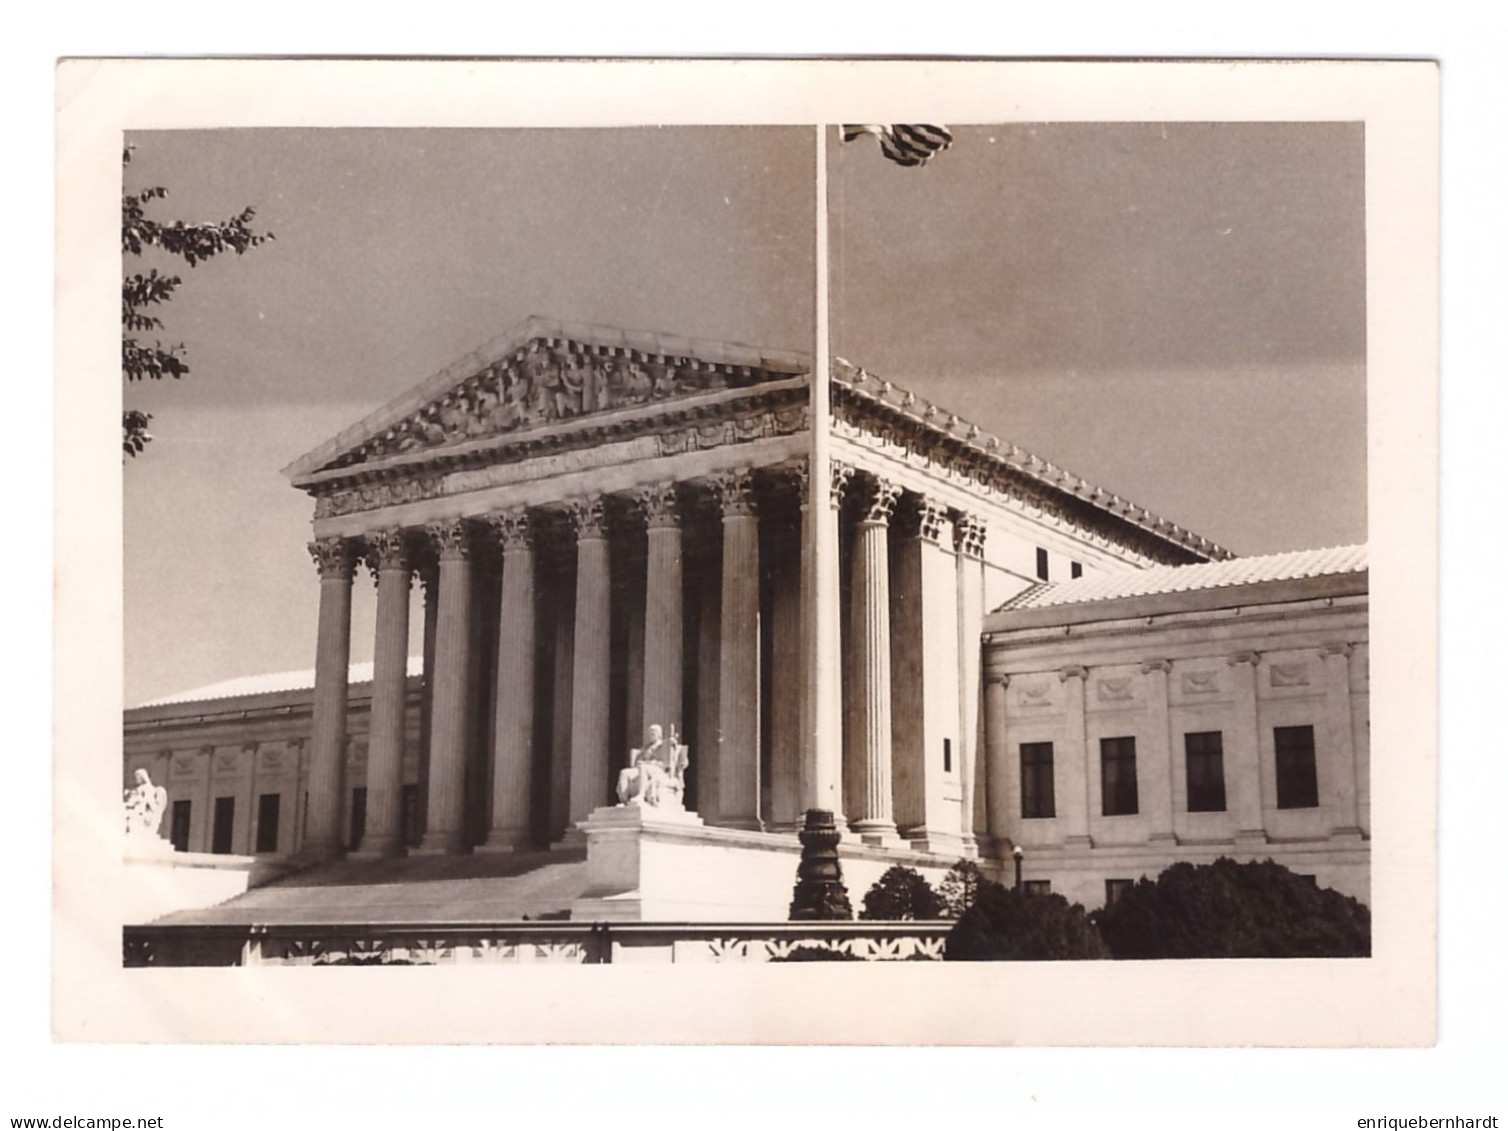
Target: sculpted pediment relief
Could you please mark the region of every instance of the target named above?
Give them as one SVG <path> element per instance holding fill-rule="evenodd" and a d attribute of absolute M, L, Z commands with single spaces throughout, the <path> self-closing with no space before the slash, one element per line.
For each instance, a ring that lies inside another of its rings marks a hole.
<path fill-rule="evenodd" d="M 557 339 L 534 338 L 501 359 L 484 366 L 435 399 L 325 466 L 342 467 L 543 427 L 577 418 L 787 377 L 792 374 L 766 371 L 758 367 L 716 362 Z"/>

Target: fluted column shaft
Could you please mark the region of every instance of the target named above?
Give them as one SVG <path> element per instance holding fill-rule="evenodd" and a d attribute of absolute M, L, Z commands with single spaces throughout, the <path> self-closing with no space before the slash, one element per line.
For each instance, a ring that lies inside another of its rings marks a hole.
<path fill-rule="evenodd" d="M 1254 652 L 1242 652 L 1231 657 L 1228 661 L 1232 679 L 1235 721 L 1228 746 L 1227 791 L 1230 807 L 1236 818 L 1236 840 L 1241 841 L 1265 842 L 1260 747 L 1257 700 L 1257 679 L 1260 656 Z"/>
<path fill-rule="evenodd" d="M 843 490 L 853 473 L 853 468 L 831 460 L 827 482 L 808 482 L 803 491 L 803 576 L 803 668 L 808 674 L 803 700 L 803 751 L 801 767 L 801 808 L 830 810 L 839 831 L 846 828 L 842 792 L 842 752 L 843 746 L 840 609 L 842 587 L 838 569 L 839 517 Z"/>
<path fill-rule="evenodd" d="M 410 557 L 403 532 L 394 528 L 367 538 L 369 563 L 377 575 L 377 605 L 368 765 L 365 831 L 357 853 L 363 856 L 402 855 L 402 776 L 406 723 L 409 602 L 411 588 Z"/>
<path fill-rule="evenodd" d="M 307 829 L 303 844 L 304 855 L 328 859 L 341 853 L 341 822 L 344 779 L 351 613 L 351 595 L 354 558 L 352 545 L 344 539 L 332 538 L 312 542 L 309 548 L 321 576 L 309 778 L 309 806 L 306 817 Z"/>
<path fill-rule="evenodd" d="M 575 825 L 607 801 L 608 773 L 611 585 L 609 544 L 602 499 L 595 497 L 572 504 L 570 512 L 577 540 L 577 585 L 573 645 L 569 822 L 566 837 L 576 839 Z"/>
<path fill-rule="evenodd" d="M 1332 833 L 1345 836 L 1360 836 L 1362 832 L 1356 766 L 1356 755 L 1351 696 L 1349 658 L 1353 649 L 1349 643 L 1326 645 L 1321 651 L 1325 668 L 1326 688 L 1325 706 L 1330 757 L 1328 772 L 1321 773 L 1321 780 L 1328 785 L 1326 799 L 1336 822 Z"/>
<path fill-rule="evenodd" d="M 759 524 L 750 472 L 740 471 L 718 476 L 711 483 L 722 510 L 722 543 L 719 683 L 718 811 L 720 823 L 741 828 L 760 829 L 760 673 Z"/>
<path fill-rule="evenodd" d="M 683 665 L 683 618 L 682 545 L 679 508 L 673 484 L 661 484 L 639 491 L 638 500 L 646 521 L 647 549 L 643 658 L 643 726 L 662 724 L 668 737 L 671 728 L 683 729 L 682 711 Z M 631 738 L 631 745 L 639 745 L 637 734 Z"/>
<path fill-rule="evenodd" d="M 855 798 L 862 809 L 851 817 L 852 828 L 866 839 L 882 840 L 894 837 L 892 756 L 890 579 L 888 541 L 890 515 L 901 491 L 898 485 L 877 479 L 869 484 L 856 534 L 852 562 L 851 645 L 854 650 L 854 685 L 848 690 L 856 727 L 854 778 Z"/>
<path fill-rule="evenodd" d="M 959 740 L 959 766 L 961 789 L 961 834 L 967 851 L 976 844 L 976 830 L 987 823 L 986 791 L 983 787 L 987 767 L 978 752 L 981 659 L 983 623 L 983 557 L 986 527 L 982 519 L 961 513 L 954 521 L 954 546 L 956 554 L 958 604 Z"/>
<path fill-rule="evenodd" d="M 516 508 L 494 518 L 493 524 L 502 547 L 503 572 L 498 623 L 499 643 L 494 704 L 494 725 L 492 823 L 482 851 L 509 851 L 529 846 L 534 764 L 536 627 L 536 586 L 535 553 L 530 516 L 525 508 Z"/>
<path fill-rule="evenodd" d="M 1142 668 L 1146 683 L 1147 711 L 1147 772 L 1142 775 L 1147 784 L 1146 811 L 1150 820 L 1149 840 L 1160 842 L 1174 841 L 1173 778 L 1180 761 L 1179 752 L 1174 749 L 1171 735 L 1168 678 L 1171 664 L 1164 659 L 1143 663 Z"/>
<path fill-rule="evenodd" d="M 1093 776 L 1090 772 L 1085 727 L 1085 687 L 1088 672 L 1081 666 L 1069 666 L 1061 670 L 1060 676 L 1065 688 L 1066 702 L 1064 732 L 1064 777 L 1066 787 L 1065 844 L 1087 847 L 1090 841 L 1089 823 L 1094 801 L 1091 795 Z"/>
<path fill-rule="evenodd" d="M 770 627 L 772 656 L 770 697 L 771 753 L 772 757 L 770 819 L 773 826 L 783 832 L 795 829 L 800 819 L 800 748 L 802 667 L 801 662 L 801 615 L 799 563 L 784 554 L 778 554 L 773 565 L 771 623 Z"/>
<path fill-rule="evenodd" d="M 470 712 L 469 695 L 470 622 L 472 561 L 469 531 L 464 522 L 456 521 L 427 528 L 439 556 L 439 587 L 436 638 L 436 664 L 431 727 L 431 757 L 426 831 L 418 853 L 423 854 L 457 853 L 464 849 L 465 763 Z"/>

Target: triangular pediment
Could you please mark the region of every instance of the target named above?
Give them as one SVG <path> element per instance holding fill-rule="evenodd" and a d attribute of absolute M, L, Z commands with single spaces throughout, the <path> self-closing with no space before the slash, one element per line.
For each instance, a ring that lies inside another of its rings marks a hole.
<path fill-rule="evenodd" d="M 764 351 L 744 346 L 532 317 L 438 373 L 283 469 L 298 486 L 330 472 L 436 452 L 515 434 L 531 434 L 587 417 L 639 412 L 659 404 L 809 373 L 809 361 L 800 354 Z"/>

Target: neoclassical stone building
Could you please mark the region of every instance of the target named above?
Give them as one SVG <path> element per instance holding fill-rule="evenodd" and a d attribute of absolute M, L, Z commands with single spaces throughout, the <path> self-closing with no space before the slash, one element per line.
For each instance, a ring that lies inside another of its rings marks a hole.
<path fill-rule="evenodd" d="M 1109 880 L 1156 871 L 1190 847 L 1244 849 L 1305 838 L 1365 873 L 1365 674 L 1365 559 L 1348 559 L 1347 616 L 1321 615 L 1263 575 L 1212 543 L 1099 489 L 856 367 L 835 361 L 826 390 L 814 388 L 808 357 L 531 318 L 284 469 L 314 503 L 312 552 L 320 589 L 316 668 L 296 777 L 307 797 L 278 849 L 308 859 L 512 853 L 579 844 L 582 821 L 611 800 L 616 771 L 649 722 L 675 728 L 692 749 L 687 799 L 718 846 L 790 853 L 805 809 L 834 810 L 853 859 L 941 865 L 972 855 L 993 867 L 1022 845 L 1030 877 L 1097 905 Z M 1259 733 L 1289 689 L 1276 674 L 1298 665 L 1328 697 L 1320 755 L 1352 768 L 1323 773 L 1327 827 L 1279 814 L 1277 801 L 1253 817 Z M 1174 731 L 1194 714 L 1207 668 L 1227 716 L 1199 715 L 1200 734 L 1227 730 L 1228 819 L 1179 818 Z M 1114 771 L 1145 783 L 1137 821 L 1095 814 L 1096 744 L 1130 736 L 1142 745 Z M 374 665 L 351 710 L 351 586 L 363 567 L 377 583 Z M 172 729 L 158 706 L 128 722 L 128 770 Z M 1247 605 L 1276 602 L 1262 639 L 1233 631 L 1225 601 L 1239 588 Z M 1362 680 L 1347 753 L 1338 753 L 1341 680 Z M 1093 597 L 1134 577 L 1181 577 L 1154 596 Z M 1022 782 L 1058 781 L 1052 817 L 1035 792 L 1023 813 Z M 409 640 L 410 602 L 423 601 L 423 640 Z M 1218 585 L 1200 584 L 1226 563 L 1247 570 Z M 1221 669 L 1226 651 L 1260 658 Z M 1041 743 L 1058 744 L 1045 771 Z"/>

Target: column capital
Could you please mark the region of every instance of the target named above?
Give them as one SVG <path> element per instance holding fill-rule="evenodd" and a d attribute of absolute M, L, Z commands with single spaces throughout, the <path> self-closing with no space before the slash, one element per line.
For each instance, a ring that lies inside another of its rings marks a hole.
<path fill-rule="evenodd" d="M 1333 642 L 1322 645 L 1320 652 L 1322 657 L 1341 656 L 1349 659 L 1355 649 L 1352 644 L 1344 642 Z"/>
<path fill-rule="evenodd" d="M 1245 664 L 1249 664 L 1255 668 L 1260 663 L 1260 654 L 1254 651 L 1242 651 L 1231 655 L 1228 659 L 1229 666 L 1235 667 Z"/>
<path fill-rule="evenodd" d="M 712 475 L 709 484 L 724 517 L 737 515 L 748 516 L 757 514 L 757 500 L 755 494 L 755 482 L 753 470 L 739 469 Z"/>
<path fill-rule="evenodd" d="M 955 512 L 954 517 L 953 542 L 955 551 L 963 556 L 982 560 L 987 529 L 986 523 L 980 516 L 965 512 Z"/>
<path fill-rule="evenodd" d="M 375 531 L 364 536 L 365 554 L 368 567 L 374 574 L 387 570 L 399 570 L 407 572 L 413 564 L 414 555 L 403 529 L 394 527 Z"/>
<path fill-rule="evenodd" d="M 456 561 L 469 559 L 474 548 L 474 544 L 469 523 L 461 518 L 452 520 L 428 524 L 425 528 L 426 535 L 433 545 L 439 558 L 443 561 L 447 560 Z"/>
<path fill-rule="evenodd" d="M 633 495 L 648 529 L 679 528 L 682 519 L 676 485 L 672 482 L 663 482 L 640 488 Z"/>
<path fill-rule="evenodd" d="M 488 516 L 487 522 L 494 532 L 504 553 L 534 549 L 537 531 L 530 510 L 523 506 L 516 506 Z"/>
<path fill-rule="evenodd" d="M 902 492 L 900 485 L 878 476 L 868 476 L 861 497 L 860 522 L 878 525 L 888 524 Z"/>
<path fill-rule="evenodd" d="M 986 673 L 985 678 L 986 684 L 1005 688 L 1009 686 L 1010 682 L 1010 675 L 1006 673 Z"/>
<path fill-rule="evenodd" d="M 1159 672 L 1165 674 L 1169 672 L 1171 668 L 1171 661 L 1164 659 L 1155 659 L 1144 662 L 1141 666 L 1141 670 L 1143 674 L 1150 674 L 1153 672 Z"/>
<path fill-rule="evenodd" d="M 599 540 L 607 537 L 607 517 L 603 497 L 598 494 L 569 501 L 566 506 L 567 514 L 577 540 L 595 539 Z"/>
<path fill-rule="evenodd" d="M 351 578 L 356 564 L 356 548 L 350 539 L 338 537 L 330 537 L 312 540 L 307 547 L 322 580 L 334 578 L 347 580 Z"/>
<path fill-rule="evenodd" d="M 844 490 L 850 483 L 855 473 L 855 468 L 851 465 L 836 460 L 832 460 L 829 467 L 830 475 L 830 505 L 835 509 L 840 507 Z"/>
<path fill-rule="evenodd" d="M 1076 679 L 1083 680 L 1087 679 L 1087 668 L 1080 665 L 1069 665 L 1060 669 L 1059 675 L 1060 681 L 1065 682 L 1071 679 Z"/>
<path fill-rule="evenodd" d="M 947 508 L 936 500 L 923 495 L 918 495 L 915 502 L 916 537 L 931 544 L 941 546 L 942 542 L 942 529 L 944 521 L 948 518 Z"/>

